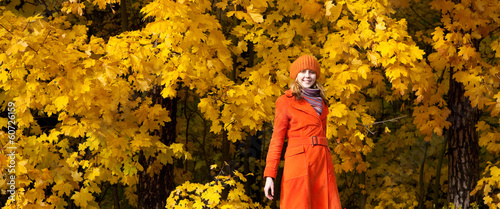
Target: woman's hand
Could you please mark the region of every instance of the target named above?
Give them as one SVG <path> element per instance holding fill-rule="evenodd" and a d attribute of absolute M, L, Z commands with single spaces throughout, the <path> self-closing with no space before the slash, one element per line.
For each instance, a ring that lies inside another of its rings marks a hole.
<path fill-rule="evenodd" d="M 265 195 L 269 200 L 273 200 L 274 192 L 274 181 L 272 177 L 268 177 L 267 176 L 265 185 L 264 189 Z M 270 194 L 269 192 L 270 189 Z"/>

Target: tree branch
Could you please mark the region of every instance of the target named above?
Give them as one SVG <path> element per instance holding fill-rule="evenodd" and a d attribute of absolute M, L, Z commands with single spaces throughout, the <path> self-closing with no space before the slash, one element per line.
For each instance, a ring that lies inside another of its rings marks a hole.
<path fill-rule="evenodd" d="M 433 24 L 430 23 L 426 20 L 411 7 L 411 4 L 409 7 L 417 16 L 417 17 L 427 24 L 427 25 L 423 24 L 420 22 L 418 23 L 421 23 L 426 29 L 433 28 L 434 28 Z M 427 26 L 428 24 L 430 26 Z"/>
<path fill-rule="evenodd" d="M 4 27 L 1 23 L 0 26 L 2 26 L 5 30 L 11 34 L 13 34 L 13 32 L 9 31 L 10 30 L 5 27 L 5 25 Z"/>
<path fill-rule="evenodd" d="M 399 120 L 400 119 L 407 117 L 408 116 L 404 115 L 402 116 L 401 116 L 394 118 L 382 121 L 380 121 L 369 124 L 363 125 L 365 124 L 358 123 L 358 125 L 362 125 L 367 131 L 367 132 L 371 134 L 375 134 L 376 133 L 372 131 L 367 127 L 374 125 L 380 124 L 384 124 L 388 122 L 395 122 Z"/>

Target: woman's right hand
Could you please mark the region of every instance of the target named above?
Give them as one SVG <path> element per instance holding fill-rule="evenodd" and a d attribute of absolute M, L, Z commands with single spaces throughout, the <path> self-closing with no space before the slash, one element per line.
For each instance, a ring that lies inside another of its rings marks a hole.
<path fill-rule="evenodd" d="M 274 192 L 274 181 L 272 177 L 266 177 L 266 180 L 264 189 L 265 195 L 269 200 L 273 200 Z M 270 189 L 270 194 L 269 192 Z"/>

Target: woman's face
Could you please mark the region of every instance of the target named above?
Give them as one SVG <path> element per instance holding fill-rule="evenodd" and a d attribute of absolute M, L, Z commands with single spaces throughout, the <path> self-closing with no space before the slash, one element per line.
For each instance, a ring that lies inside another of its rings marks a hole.
<path fill-rule="evenodd" d="M 304 69 L 306 70 L 303 70 L 299 73 L 298 74 L 296 79 L 299 84 L 304 88 L 310 88 L 315 85 L 316 79 L 316 75 L 314 71 L 308 69 Z"/>

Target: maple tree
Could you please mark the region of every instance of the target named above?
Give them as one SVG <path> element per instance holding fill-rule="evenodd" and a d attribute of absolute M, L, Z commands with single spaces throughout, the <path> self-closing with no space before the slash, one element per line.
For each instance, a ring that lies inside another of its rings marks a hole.
<path fill-rule="evenodd" d="M 324 83 L 329 101 L 328 131 L 342 203 L 347 208 L 420 208 L 445 207 L 449 203 L 465 208 L 473 203 L 493 207 L 500 203 L 495 191 L 500 173 L 498 167 L 500 94 L 498 87 L 499 30 L 500 4 L 495 0 L 467 1 L 374 1 L 360 0 L 326 1 L 244 0 L 240 1 L 100 0 L 4 1 L 0 2 L 0 98 L 3 112 L 1 126 L 6 131 L 8 102 L 15 102 L 17 129 L 16 181 L 18 189 L 16 203 L 8 199 L 6 207 L 47 208 L 81 207 L 86 208 L 114 207 L 171 208 L 235 207 L 250 208 L 276 207 L 276 202 L 264 201 L 261 193 L 264 159 L 272 127 L 274 101 L 289 85 L 288 67 L 295 58 L 305 53 L 318 56 L 323 72 L 320 81 Z M 0 135 L 4 155 L 0 155 L 1 189 L 7 185 L 8 135 L 4 130 Z M 465 180 L 468 184 L 456 184 Z"/>
<path fill-rule="evenodd" d="M 498 116 L 496 108 L 497 101 L 495 94 L 498 94 L 498 61 L 495 51 L 498 34 L 498 1 L 431 1 L 429 5 L 434 9 L 440 12 L 440 21 L 433 22 L 432 19 L 426 19 L 426 26 L 420 31 L 416 31 L 424 45 L 432 46 L 434 52 L 429 52 L 428 62 L 442 79 L 437 80 L 447 89 L 447 107 L 450 111 L 448 118 L 450 125 L 447 136 L 449 161 L 448 190 L 448 201 L 458 207 L 467 208 L 475 201 L 482 202 L 474 193 L 484 185 L 479 185 L 470 195 L 470 192 L 474 189 L 479 178 L 480 164 L 480 145 L 486 147 L 487 153 L 496 154 L 493 150 L 488 148 L 497 136 L 495 128 L 489 126 L 496 123 L 487 122 Z M 484 203 L 490 204 L 489 197 L 484 197 Z M 486 162 L 494 159 L 489 159 L 483 156 Z"/>

